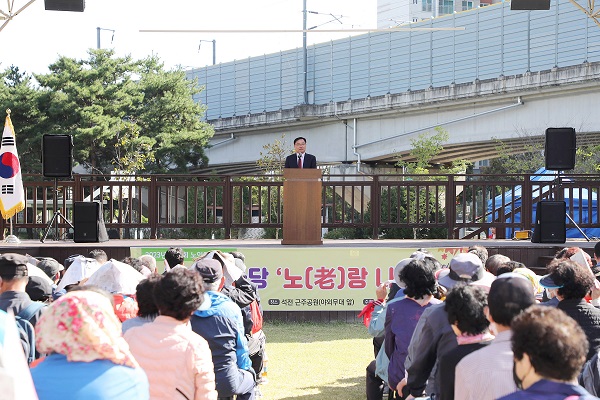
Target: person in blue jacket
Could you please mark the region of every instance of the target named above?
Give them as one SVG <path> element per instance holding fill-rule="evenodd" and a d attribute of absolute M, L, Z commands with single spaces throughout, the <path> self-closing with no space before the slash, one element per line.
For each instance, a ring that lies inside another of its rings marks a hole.
<path fill-rule="evenodd" d="M 195 262 L 191 269 L 199 273 L 202 278 L 205 289 L 204 300 L 201 306 L 191 317 L 192 330 L 207 340 L 212 353 L 217 391 L 220 397 L 230 397 L 235 395 L 238 400 L 253 400 L 255 396 L 255 374 L 251 367 L 241 310 L 231 299 L 220 292 L 224 286 L 225 282 L 222 265 L 216 260 L 203 258 Z"/>

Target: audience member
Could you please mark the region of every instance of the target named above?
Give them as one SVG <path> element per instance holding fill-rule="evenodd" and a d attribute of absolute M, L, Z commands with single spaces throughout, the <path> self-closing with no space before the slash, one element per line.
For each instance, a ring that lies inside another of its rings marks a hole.
<path fill-rule="evenodd" d="M 95 249 L 91 251 L 90 250 L 89 257 L 93 259 L 97 262 L 99 266 L 101 266 L 108 261 L 108 257 L 105 251 L 101 249 Z"/>
<path fill-rule="evenodd" d="M 408 374 L 407 383 L 408 392 L 415 397 L 420 397 L 427 390 L 428 395 L 436 395 L 440 393 L 438 364 L 441 357 L 449 351 L 457 347 L 457 341 L 456 336 L 450 325 L 444 304 L 432 306 L 425 310 L 418 322 L 409 346 L 407 359 L 405 365 Z M 480 286 L 488 290 L 495 277 L 483 269 L 482 261 L 474 254 L 468 253 L 460 253 L 452 258 L 448 269 L 443 269 L 437 283 L 451 289 L 460 282 Z"/>
<path fill-rule="evenodd" d="M 532 286 L 533 291 L 536 298 L 538 302 L 542 300 L 544 288 L 539 284 L 541 277 L 537 275 L 534 271 L 528 268 L 524 267 L 525 268 L 517 268 L 513 270 L 513 273 L 519 274 L 519 275 L 523 276 L 528 279 Z"/>
<path fill-rule="evenodd" d="M 388 306 L 385 318 L 385 352 L 389 358 L 388 375 L 388 383 L 391 389 L 396 391 L 400 394 L 406 383 L 406 373 L 404 365 L 410 341 L 419 318 L 428 307 L 442 302 L 433 296 L 436 291 L 437 284 L 431 264 L 421 260 L 411 260 L 399 273 L 399 280 L 405 284 L 404 292 L 405 298 Z"/>
<path fill-rule="evenodd" d="M 32 301 L 37 302 L 47 302 L 51 301 L 53 292 L 52 285 L 46 280 L 40 277 L 36 276 L 30 276 L 25 291 L 29 296 Z"/>
<path fill-rule="evenodd" d="M 100 268 L 101 264 L 94 258 L 87 258 L 81 255 L 76 256 L 72 256 L 66 259 L 64 264 L 66 269 L 61 280 L 60 281 L 57 286 L 57 291 L 65 290 L 70 285 L 76 285 L 88 278 Z"/>
<path fill-rule="evenodd" d="M 137 316 L 138 310 L 138 306 L 135 297 L 136 288 L 140 281 L 144 280 L 144 276 L 128 265 L 112 259 L 103 265 L 91 275 L 85 283 L 85 285 L 93 285 L 105 290 L 113 295 L 115 304 L 115 312 L 121 322 Z"/>
<path fill-rule="evenodd" d="M 21 324 L 23 330 L 20 332 L 23 349 L 29 363 L 32 363 L 34 357 L 38 359 L 40 355 L 36 348 L 34 341 L 35 336 L 32 331 L 40 317 L 45 306 L 44 303 L 32 301 L 26 292 L 26 288 L 28 281 L 28 260 L 26 256 L 13 253 L 6 253 L 0 256 L 0 309 L 7 312 L 10 310 L 15 316 L 24 320 Z"/>
<path fill-rule="evenodd" d="M 197 399 L 216 400 L 215 379 L 210 349 L 205 339 L 190 330 L 188 323 L 192 314 L 204 301 L 202 281 L 196 272 L 180 268 L 176 268 L 155 281 L 153 295 L 160 316 L 143 326 L 135 327 L 126 332 L 124 336 L 127 341 L 134 356 L 146 373 L 150 384 L 150 397 L 154 399 L 172 399 L 177 394 L 187 399 Z"/>
<path fill-rule="evenodd" d="M 465 356 L 490 344 L 494 337 L 489 331 L 489 323 L 484 311 L 487 306 L 487 294 L 484 288 L 462 284 L 455 287 L 448 292 L 445 303 L 445 309 L 448 315 L 448 320 L 457 338 L 457 347 L 449 351 L 440 358 L 439 372 L 440 382 L 440 392 L 435 399 L 446 400 L 455 398 L 455 367 Z"/>
<path fill-rule="evenodd" d="M 202 258 L 193 264 L 192 269 L 198 273 L 203 281 L 205 293 L 203 303 L 191 317 L 192 330 L 207 340 L 212 354 L 216 384 L 216 388 L 220 397 L 230 397 L 236 395 L 237 400 L 252 400 L 255 396 L 255 378 L 248 352 L 240 308 L 228 297 L 220 292 L 225 284 L 225 278 L 223 274 L 223 268 L 217 260 L 210 258 Z"/>
<path fill-rule="evenodd" d="M 513 356 L 510 342 L 512 334 L 510 328 L 511 321 L 523 311 L 535 303 L 531 282 L 522 276 L 515 273 L 502 274 L 492 283 L 488 297 L 488 311 L 486 315 L 491 325 L 491 329 L 496 336 L 490 345 L 465 356 L 457 365 L 455 371 L 455 385 L 454 398 L 464 400 L 493 400 L 517 390 L 512 376 Z"/>
<path fill-rule="evenodd" d="M 40 258 L 36 266 L 44 271 L 48 277 L 52 280 L 52 282 L 56 285 L 61 278 L 61 272 L 64 271 L 64 266 L 57 261 L 53 258 L 47 257 Z"/>
<path fill-rule="evenodd" d="M 498 274 L 497 271 L 500 266 L 505 263 L 511 260 L 510 259 L 510 258 L 504 255 L 500 254 L 496 254 L 489 257 L 488 258 L 484 265 L 485 265 L 485 269 L 495 276 L 499 275 Z"/>
<path fill-rule="evenodd" d="M 588 350 L 588 345 L 585 334 L 575 321 L 559 309 L 534 305 L 527 309 L 513 320 L 511 327 L 513 333 L 511 341 L 514 355 L 514 378 L 517 388 L 522 389 L 499 399 L 504 400 L 557 400 L 572 399 L 589 400 L 598 398 L 592 396 L 583 388 L 574 383 L 585 361 Z"/>
<path fill-rule="evenodd" d="M 594 285 L 595 278 L 588 268 L 568 259 L 558 259 L 552 261 L 548 266 L 549 274 L 544 276 L 540 281 L 540 285 L 548 289 L 551 296 L 555 296 L 559 301 L 556 307 L 562 310 L 579 324 L 585 333 L 589 343 L 589 351 L 587 355 L 587 359 L 591 359 L 600 349 L 600 310 L 585 301 L 584 297 L 588 294 Z"/>
<path fill-rule="evenodd" d="M 141 281 L 136 287 L 136 299 L 138 307 L 137 316 L 123 321 L 122 326 L 122 330 L 123 334 L 130 328 L 143 325 L 153 321 L 158 315 L 159 311 L 154 299 L 154 288 L 159 281 L 161 276 L 156 274 L 152 274 L 147 278 Z"/>
<path fill-rule="evenodd" d="M 510 260 L 500 265 L 497 269 L 497 276 L 507 273 L 513 272 L 515 269 L 520 268 L 526 268 L 526 267 L 523 263 L 517 262 L 519 261 Z"/>
<path fill-rule="evenodd" d="M 388 306 L 404 298 L 404 291 L 405 285 L 400 279 L 400 273 L 403 268 L 414 259 L 407 258 L 399 261 L 395 267 L 394 272 L 394 281 L 386 281 L 376 288 L 376 299 L 372 304 L 372 310 L 367 324 L 369 333 L 373 338 L 373 342 L 375 359 L 366 367 L 366 394 L 367 400 L 382 400 L 385 391 L 389 388 L 388 381 L 388 374 L 389 358 L 385 351 L 385 322 Z"/>
<path fill-rule="evenodd" d="M 600 396 L 600 354 L 596 353 L 590 360 L 585 363 L 581 373 L 579 377 L 579 381 L 580 385 L 586 389 L 589 393 L 595 396 Z"/>
<path fill-rule="evenodd" d="M 19 335 L 14 316 L 0 309 L 0 399 L 7 400 L 37 399 L 37 397 L 27 362 L 19 343 Z"/>
<path fill-rule="evenodd" d="M 247 288 L 251 291 L 253 298 L 252 302 L 248 305 L 244 306 L 239 303 L 243 318 L 245 335 L 248 341 L 248 350 L 253 369 L 257 375 L 257 382 L 262 383 L 261 374 L 266 356 L 265 350 L 266 344 L 266 335 L 262 329 L 263 313 L 257 286 L 250 280 L 246 274 L 247 267 L 244 262 L 245 256 L 240 252 L 232 252 L 230 253 L 234 258 L 234 264 L 242 273 L 232 286 L 234 288 L 238 288 L 243 291 Z M 229 296 L 230 291 L 226 291 L 226 286 L 221 292 Z"/>
<path fill-rule="evenodd" d="M 149 399 L 148 382 L 145 373 L 139 366 L 130 352 L 129 347 L 121 335 L 121 326 L 113 311 L 109 298 L 99 293 L 87 290 L 76 290 L 62 296 L 50 305 L 41 317 L 36 327 L 37 345 L 40 351 L 50 354 L 31 371 L 34 383 L 40 400 L 87 399 L 126 400 Z"/>
<path fill-rule="evenodd" d="M 598 243 L 597 241 L 594 247 L 594 260 L 596 261 L 596 265 L 600 265 L 600 240 Z"/>
<path fill-rule="evenodd" d="M 449 289 L 460 283 L 469 283 L 470 285 L 481 286 L 484 290 L 488 291 L 495 276 L 484 269 L 480 258 L 473 253 L 460 253 L 453 257 L 451 261 L 448 269 L 442 270 L 438 278 L 439 284 Z"/>
<path fill-rule="evenodd" d="M 139 258 L 143 265 L 149 269 L 151 273 L 156 274 L 154 273 L 158 273 L 156 260 L 152 255 L 146 254 L 139 257 Z"/>
<path fill-rule="evenodd" d="M 133 257 L 126 257 L 121 261 L 125 264 L 129 265 L 138 272 L 140 272 L 146 279 L 151 273 L 150 269 L 146 268 L 145 266 L 139 258 Z"/>
<path fill-rule="evenodd" d="M 579 247 L 572 247 L 564 248 L 554 257 L 557 259 L 570 259 L 580 264 L 580 265 L 589 267 L 590 269 L 593 265 L 592 259 L 590 255 L 585 251 Z"/>
<path fill-rule="evenodd" d="M 483 266 L 484 265 L 485 265 L 487 261 L 488 257 L 488 251 L 484 246 L 478 245 L 474 245 L 470 247 L 469 247 L 467 251 L 469 253 L 475 254 L 481 261 Z"/>
<path fill-rule="evenodd" d="M 164 259 L 165 265 L 165 272 L 169 272 L 171 270 L 175 268 L 185 268 L 184 261 L 184 254 L 182 249 L 178 247 L 170 247 L 165 253 Z"/>

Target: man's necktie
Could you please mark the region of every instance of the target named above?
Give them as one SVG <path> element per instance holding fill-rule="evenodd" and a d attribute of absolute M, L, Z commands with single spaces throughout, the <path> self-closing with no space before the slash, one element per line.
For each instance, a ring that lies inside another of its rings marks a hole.
<path fill-rule="evenodd" d="M 302 159 L 300 155 L 298 157 L 298 168 L 302 168 Z"/>

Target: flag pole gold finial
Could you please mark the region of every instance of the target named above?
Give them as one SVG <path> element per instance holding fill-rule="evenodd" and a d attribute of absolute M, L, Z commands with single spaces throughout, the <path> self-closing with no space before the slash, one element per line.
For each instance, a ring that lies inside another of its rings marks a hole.
<path fill-rule="evenodd" d="M 10 109 L 6 109 L 6 112 L 9 117 L 11 113 L 11 110 Z"/>

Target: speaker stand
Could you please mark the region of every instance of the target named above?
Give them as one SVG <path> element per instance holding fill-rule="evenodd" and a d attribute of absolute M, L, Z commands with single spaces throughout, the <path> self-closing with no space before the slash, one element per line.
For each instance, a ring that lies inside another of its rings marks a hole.
<path fill-rule="evenodd" d="M 566 215 L 566 216 L 570 221 L 578 230 L 583 236 L 586 240 L 588 242 L 590 242 L 590 239 L 574 220 L 570 215 L 568 212 L 564 214 Z M 557 173 L 558 185 L 558 189 L 562 191 L 563 189 L 562 187 L 561 170 L 558 170 Z M 581 203 L 580 201 L 580 205 L 581 207 Z"/>
<path fill-rule="evenodd" d="M 578 225 L 569 214 L 570 213 L 566 213 L 566 216 L 570 221 L 578 230 L 583 236 L 586 240 L 588 242 L 590 242 L 590 239 L 585 233 Z"/>
<path fill-rule="evenodd" d="M 48 223 L 44 235 L 41 240 L 41 243 L 44 243 L 51 229 L 54 228 L 54 241 L 59 240 L 58 230 L 59 228 L 59 217 L 64 223 L 68 224 L 74 231 L 74 226 L 62 213 L 58 208 L 57 203 L 57 194 L 58 180 L 56 177 L 54 180 L 54 186 L 53 209 L 53 215 L 52 219 Z"/>

